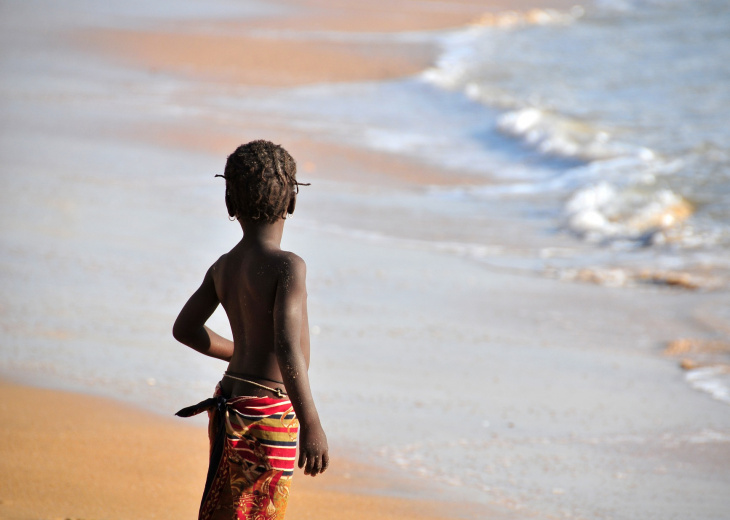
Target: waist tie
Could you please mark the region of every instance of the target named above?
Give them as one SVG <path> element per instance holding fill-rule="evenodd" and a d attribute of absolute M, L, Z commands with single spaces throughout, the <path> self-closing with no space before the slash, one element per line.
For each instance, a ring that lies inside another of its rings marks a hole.
<path fill-rule="evenodd" d="M 220 395 L 206 399 L 195 405 L 183 408 L 174 415 L 181 417 L 191 417 L 199 414 L 205 411 L 209 411 L 213 410 L 216 418 L 217 428 L 213 445 L 210 455 L 209 465 L 203 497 L 201 503 L 201 507 L 205 502 L 219 467 L 223 454 L 226 431 L 226 408 L 228 400 L 226 397 Z"/>
<path fill-rule="evenodd" d="M 241 377 L 247 375 L 229 371 L 225 371 L 223 377 L 228 377 L 228 378 L 244 382 L 258 387 L 273 393 L 280 399 L 287 397 L 287 393 L 279 388 L 267 386 L 251 380 L 246 377 L 252 377 L 254 376 Z M 262 378 L 255 376 L 260 379 L 265 379 L 271 381 L 275 383 L 283 384 L 282 382 L 266 379 L 268 378 Z"/>

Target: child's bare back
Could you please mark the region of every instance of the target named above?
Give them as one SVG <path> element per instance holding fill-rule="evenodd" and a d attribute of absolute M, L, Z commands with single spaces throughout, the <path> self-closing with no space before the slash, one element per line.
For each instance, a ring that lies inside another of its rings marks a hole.
<path fill-rule="evenodd" d="M 229 363 L 214 397 L 180 411 L 177 415 L 188 416 L 208 410 L 211 418 L 211 464 L 200 511 L 200 518 L 254 518 L 259 510 L 276 511 L 276 519 L 283 519 L 298 436 L 299 442 L 298 466 L 313 476 L 325 471 L 329 463 L 327 442 L 311 393 L 308 376 L 310 350 L 306 294 L 306 265 L 300 257 L 280 248 L 286 215 L 294 212 L 298 184 L 294 160 L 283 148 L 265 141 L 254 141 L 238 148 L 228 159 L 225 171 L 227 208 L 230 216 L 239 220 L 244 236 L 236 246 L 217 260 L 206 273 L 202 283 L 182 309 L 173 327 L 173 334 L 179 341 L 204 354 Z M 234 341 L 223 338 L 204 325 L 218 306 L 222 305 L 229 319 Z"/>
<path fill-rule="evenodd" d="M 236 374 L 243 374 L 253 379 L 263 379 L 274 387 L 284 388 L 282 375 L 276 353 L 275 342 L 283 336 L 292 335 L 290 342 L 299 345 L 307 367 L 309 366 L 309 338 L 305 281 L 306 267 L 304 261 L 293 253 L 284 251 L 270 244 L 278 242 L 277 237 L 266 237 L 249 229 L 244 231 L 244 237 L 241 242 L 212 266 L 210 273 L 219 300 L 229 317 L 234 343 L 234 351 L 228 366 L 228 372 Z M 234 378 L 224 378 L 221 386 L 225 395 L 263 395 L 264 390 Z"/>

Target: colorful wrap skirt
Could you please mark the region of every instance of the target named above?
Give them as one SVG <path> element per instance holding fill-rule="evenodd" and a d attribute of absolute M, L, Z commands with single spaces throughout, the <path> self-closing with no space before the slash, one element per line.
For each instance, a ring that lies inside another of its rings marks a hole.
<path fill-rule="evenodd" d="M 298 422 L 289 399 L 248 396 L 242 396 L 225 399 L 217 388 L 214 397 L 177 412 L 177 416 L 188 417 L 207 411 L 209 415 L 210 460 L 207 478 L 199 513 L 199 520 L 282 520 L 285 514 L 296 457 Z"/>

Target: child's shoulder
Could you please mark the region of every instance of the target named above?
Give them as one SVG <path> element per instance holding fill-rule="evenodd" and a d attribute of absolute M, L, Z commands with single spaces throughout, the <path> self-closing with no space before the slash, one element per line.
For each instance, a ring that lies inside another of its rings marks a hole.
<path fill-rule="evenodd" d="M 258 261 L 259 265 L 256 269 L 258 273 L 285 279 L 289 281 L 304 281 L 306 274 L 306 263 L 300 256 L 292 252 L 284 250 L 276 250 L 272 251 L 267 251 Z M 215 279 L 221 276 L 231 261 L 242 260 L 236 255 L 229 252 L 220 256 L 211 266 L 207 274 Z"/>
<path fill-rule="evenodd" d="M 211 265 L 208 272 L 211 274 L 215 274 L 217 272 L 221 271 L 225 265 L 229 253 L 224 253 Z"/>
<path fill-rule="evenodd" d="M 261 264 L 261 273 L 265 272 L 274 279 L 280 288 L 285 288 L 288 290 L 296 290 L 305 286 L 306 272 L 306 265 L 303 259 L 299 256 L 292 252 L 283 250 L 277 250 L 268 252 L 265 262 Z"/>
<path fill-rule="evenodd" d="M 279 272 L 279 273 L 291 276 L 300 276 L 304 277 L 306 273 L 306 263 L 302 258 L 293 252 L 282 250 L 278 250 L 272 254 L 273 262 Z"/>

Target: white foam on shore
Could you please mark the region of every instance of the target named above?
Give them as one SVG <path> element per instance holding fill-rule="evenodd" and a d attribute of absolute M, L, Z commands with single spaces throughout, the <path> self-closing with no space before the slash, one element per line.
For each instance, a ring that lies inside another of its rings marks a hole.
<path fill-rule="evenodd" d="M 577 235 L 593 242 L 618 239 L 638 241 L 642 245 L 653 245 L 670 241 L 685 245 L 696 245 L 697 240 L 690 240 L 677 229 L 693 214 L 693 206 L 681 196 L 668 188 L 657 188 L 657 179 L 680 168 L 681 164 L 667 162 L 650 149 L 617 142 L 609 132 L 597 128 L 593 125 L 544 110 L 532 107 L 505 112 L 498 120 L 497 126 L 502 133 L 518 139 L 545 155 L 586 160 L 586 166 L 573 168 L 573 174 L 565 175 L 561 187 L 574 190 L 563 208 L 565 226 Z"/>
<path fill-rule="evenodd" d="M 636 157 L 647 161 L 655 158 L 655 153 L 647 148 L 637 147 L 615 141 L 608 131 L 602 130 L 587 122 L 574 119 L 552 112 L 534 107 L 527 107 L 520 109 L 506 112 L 498 119 L 497 128 L 504 134 L 521 140 L 543 154 L 589 161 L 610 159 L 618 157 Z M 469 96 L 481 99 L 478 87 L 474 86 L 469 90 Z"/>
<path fill-rule="evenodd" d="M 501 112 L 493 126 L 499 133 L 522 144 L 525 149 L 536 153 L 526 161 L 532 166 L 570 160 L 559 174 L 537 179 L 515 179 L 511 185 L 497 185 L 489 194 L 533 195 L 543 193 L 564 194 L 563 228 L 592 243 L 633 242 L 632 247 L 672 245 L 672 248 L 713 248 L 727 243 L 723 205 L 718 204 L 724 197 L 724 147 L 712 143 L 722 140 L 722 132 L 710 132 L 723 94 L 713 92 L 701 100 L 676 93 L 690 91 L 695 79 L 689 74 L 678 74 L 676 80 L 646 71 L 645 61 L 631 58 L 629 44 L 649 30 L 658 38 L 657 44 L 647 44 L 640 52 L 657 59 L 669 59 L 672 47 L 662 24 L 679 24 L 688 2 L 679 0 L 604 0 L 590 6 L 588 13 L 581 7 L 559 12 L 504 12 L 486 16 L 479 23 L 440 38 L 444 49 L 436 65 L 422 74 L 423 80 L 440 88 L 461 92 L 469 99 Z M 657 23 L 650 15 L 669 7 L 677 18 Z M 666 96 L 676 100 L 671 110 L 656 101 Z M 628 30 L 627 43 L 613 37 L 620 30 Z M 604 67 L 595 65 L 599 50 L 607 60 Z M 636 20 L 625 16 L 635 11 L 649 16 Z M 677 130 L 679 121 L 692 120 L 686 130 Z M 715 24 L 706 21 L 709 32 L 715 29 Z M 703 49 L 701 41 L 696 44 L 699 53 Z M 716 65 L 706 70 L 724 70 Z M 717 182 L 719 190 L 709 191 Z M 497 169 L 510 174 L 510 169 Z"/>
<path fill-rule="evenodd" d="M 666 242 L 676 236 L 673 232 L 676 227 L 681 225 L 692 213 L 692 206 L 680 196 L 668 189 L 660 190 L 642 190 L 638 187 L 631 186 L 622 190 L 611 184 L 604 181 L 578 189 L 568 200 L 564 208 L 566 227 L 583 238 L 596 242 L 608 239 L 618 239 L 638 241 L 643 245 L 649 245 Z"/>
<path fill-rule="evenodd" d="M 440 87 L 450 89 L 459 87 L 463 79 L 468 73 L 470 58 L 474 53 L 474 49 L 471 44 L 487 31 L 496 29 L 500 30 L 520 28 L 535 25 L 569 25 L 585 15 L 584 7 L 577 5 L 567 11 L 550 9 L 534 9 L 526 11 L 505 11 L 494 13 L 486 13 L 464 30 L 447 33 L 439 39 L 444 51 L 439 57 L 435 66 L 428 69 L 421 74 L 422 79 Z"/>
<path fill-rule="evenodd" d="M 687 382 L 695 389 L 708 393 L 715 399 L 725 403 L 730 404 L 730 367 L 723 365 L 703 367 L 688 371 L 685 377 Z"/>
<path fill-rule="evenodd" d="M 486 13 L 471 25 L 477 27 L 493 27 L 508 28 L 521 27 L 533 25 L 539 25 L 570 24 L 585 14 L 585 9 L 579 5 L 575 5 L 570 10 L 544 9 L 531 9 L 527 11 L 505 11 L 494 13 Z"/>

